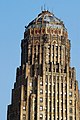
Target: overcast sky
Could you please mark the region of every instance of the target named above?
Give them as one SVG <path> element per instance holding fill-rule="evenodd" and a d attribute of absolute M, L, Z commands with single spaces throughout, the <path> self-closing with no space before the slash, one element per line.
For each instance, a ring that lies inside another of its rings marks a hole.
<path fill-rule="evenodd" d="M 41 6 L 44 6 L 45 3 L 45 9 L 47 9 L 54 13 L 55 15 L 63 21 L 67 29 L 69 34 L 69 38 L 71 41 L 71 66 L 76 68 L 76 77 L 79 82 L 80 82 L 80 41 L 80 0 L 0 0 L 0 120 L 6 120 L 7 105 L 10 104 L 11 98 L 11 92 L 15 81 L 16 75 L 16 69 L 19 65 L 20 67 L 21 59 L 21 46 L 20 48 L 21 41 L 23 38 L 23 34 L 25 29 L 24 26 L 26 25 L 36 17 L 41 11 Z M 79 87 L 80 89 L 80 84 Z"/>

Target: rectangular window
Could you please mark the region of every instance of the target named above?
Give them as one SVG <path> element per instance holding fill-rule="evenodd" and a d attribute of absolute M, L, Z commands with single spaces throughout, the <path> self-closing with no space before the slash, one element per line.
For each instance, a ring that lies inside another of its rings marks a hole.
<path fill-rule="evenodd" d="M 41 80 L 40 83 L 41 87 L 43 84 Z"/>
<path fill-rule="evenodd" d="M 43 94 L 43 90 L 41 88 L 40 90 L 40 94 Z"/>
<path fill-rule="evenodd" d="M 40 102 L 43 102 L 43 98 L 41 96 L 40 98 Z"/>
<path fill-rule="evenodd" d="M 72 108 L 71 109 L 70 107 L 69 112 L 72 113 Z"/>
<path fill-rule="evenodd" d="M 72 89 L 72 81 L 71 79 L 69 88 Z"/>
<path fill-rule="evenodd" d="M 76 81 L 74 84 L 74 90 L 76 90 Z"/>
<path fill-rule="evenodd" d="M 69 101 L 70 105 L 72 105 L 72 100 Z"/>
<path fill-rule="evenodd" d="M 27 107 L 23 106 L 23 110 L 26 110 L 26 108 Z"/>
<path fill-rule="evenodd" d="M 40 119 L 42 120 L 43 118 L 43 114 L 40 114 Z"/>
<path fill-rule="evenodd" d="M 23 120 L 26 120 L 26 116 L 27 115 L 23 114 Z"/>
<path fill-rule="evenodd" d="M 54 57 L 54 54 L 52 52 L 52 57 Z"/>
<path fill-rule="evenodd" d="M 69 118 L 69 120 L 73 120 L 71 115 Z"/>
<path fill-rule="evenodd" d="M 44 84 L 47 85 L 47 82 Z"/>
<path fill-rule="evenodd" d="M 55 81 L 56 80 L 56 76 L 53 76 L 53 80 Z"/>
<path fill-rule="evenodd" d="M 30 86 L 32 86 L 32 83 L 30 83 Z"/>
<path fill-rule="evenodd" d="M 70 91 L 69 96 L 72 97 L 72 92 L 71 93 Z"/>
<path fill-rule="evenodd" d="M 30 90 L 30 93 L 32 93 L 32 90 Z"/>
<path fill-rule="evenodd" d="M 40 110 L 42 111 L 43 110 L 43 106 L 40 106 Z"/>

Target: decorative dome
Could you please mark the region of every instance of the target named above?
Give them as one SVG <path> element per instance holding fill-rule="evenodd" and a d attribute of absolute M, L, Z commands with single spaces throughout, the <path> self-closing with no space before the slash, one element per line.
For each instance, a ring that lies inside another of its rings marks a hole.
<path fill-rule="evenodd" d="M 44 34 L 48 34 L 51 35 L 49 34 L 56 36 L 63 36 L 67 38 L 68 38 L 68 35 L 67 30 L 64 25 L 63 21 L 62 21 L 56 17 L 55 16 L 54 14 L 48 11 L 42 11 L 35 19 L 28 24 L 28 26 L 25 26 L 25 36 L 24 34 L 25 38 L 27 35 L 32 35 L 30 36 L 36 35 L 34 36 L 38 35 L 39 36 L 40 35 L 41 37 L 41 33 L 43 36 Z"/>
<path fill-rule="evenodd" d="M 31 22 L 29 24 L 26 28 L 26 29 L 35 28 L 35 27 L 38 28 L 44 27 L 57 28 L 61 28 L 59 29 L 63 28 L 66 29 L 62 21 L 56 17 L 55 18 L 54 14 L 48 11 L 41 11 L 43 12 L 39 14 L 37 18 L 36 18 Z"/>

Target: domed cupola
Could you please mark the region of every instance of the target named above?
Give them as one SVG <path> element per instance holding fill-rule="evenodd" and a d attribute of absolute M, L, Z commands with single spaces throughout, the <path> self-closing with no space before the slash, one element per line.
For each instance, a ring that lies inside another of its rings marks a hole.
<path fill-rule="evenodd" d="M 25 32 L 27 35 L 27 32 L 31 34 L 29 35 L 35 35 L 33 34 L 37 35 L 41 34 L 39 35 L 44 34 L 51 34 L 57 36 L 55 35 L 63 36 L 63 35 L 67 37 L 67 30 L 64 25 L 63 21 L 62 21 L 56 17 L 55 16 L 54 14 L 48 11 L 42 11 L 35 19 L 28 24 L 29 25 L 25 27 Z"/>

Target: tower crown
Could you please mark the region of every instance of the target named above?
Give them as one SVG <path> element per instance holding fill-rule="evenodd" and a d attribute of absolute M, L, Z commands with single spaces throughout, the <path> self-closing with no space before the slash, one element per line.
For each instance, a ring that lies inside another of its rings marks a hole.
<path fill-rule="evenodd" d="M 26 29 L 25 28 L 26 33 L 28 31 L 30 31 L 31 34 L 36 33 L 37 34 L 42 33 L 43 34 L 47 34 L 60 35 L 60 36 L 64 33 L 67 37 L 67 30 L 64 25 L 63 21 L 62 21 L 56 17 L 55 16 L 55 15 L 47 10 L 48 11 L 44 10 L 46 11 L 43 11 L 39 14 L 38 15 L 35 19 L 28 24 L 29 25 L 25 27 Z"/>

